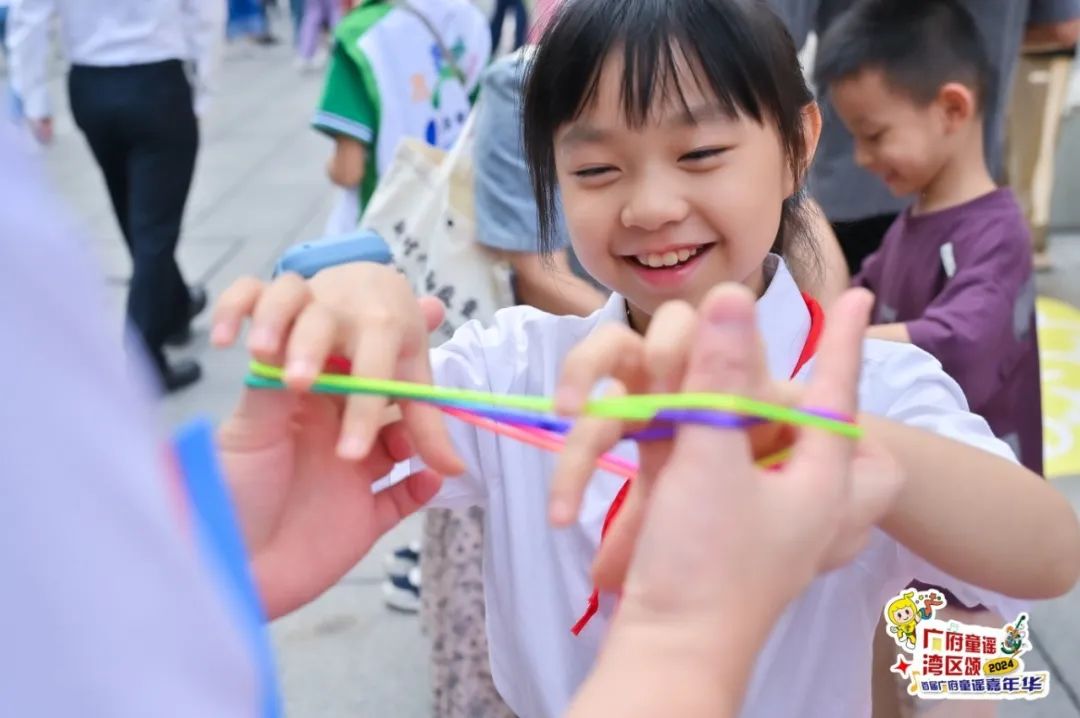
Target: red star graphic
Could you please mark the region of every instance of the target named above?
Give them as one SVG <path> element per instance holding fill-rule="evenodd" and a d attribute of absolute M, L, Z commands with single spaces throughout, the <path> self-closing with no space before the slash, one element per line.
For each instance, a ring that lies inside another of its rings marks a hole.
<path fill-rule="evenodd" d="M 903 655 L 898 655 L 896 663 L 891 668 L 892 671 L 898 673 L 903 676 L 907 677 L 907 672 L 912 666 L 912 664 L 906 661 Z"/>

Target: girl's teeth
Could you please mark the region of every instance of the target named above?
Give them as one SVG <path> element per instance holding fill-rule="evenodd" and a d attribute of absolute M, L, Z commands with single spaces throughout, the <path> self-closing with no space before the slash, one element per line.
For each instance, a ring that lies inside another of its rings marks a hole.
<path fill-rule="evenodd" d="M 699 252 L 699 248 L 685 249 L 686 248 L 676 251 L 670 251 L 662 254 L 656 253 L 652 253 L 645 255 L 637 255 L 635 258 L 639 264 L 652 268 L 671 267 L 687 261 Z"/>

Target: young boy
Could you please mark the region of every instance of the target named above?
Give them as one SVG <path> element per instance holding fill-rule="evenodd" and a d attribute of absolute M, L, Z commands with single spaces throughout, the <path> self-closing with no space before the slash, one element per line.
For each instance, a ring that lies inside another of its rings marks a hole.
<path fill-rule="evenodd" d="M 840 17 L 822 39 L 817 55 L 817 87 L 827 89 L 839 116 L 855 138 L 857 163 L 881 177 L 896 196 L 914 196 L 914 203 L 895 220 L 878 251 L 869 257 L 853 281 L 877 294 L 870 337 L 915 344 L 935 356 L 963 388 L 973 412 L 983 415 L 997 435 L 1010 444 L 1025 467 L 1043 473 L 1039 356 L 1036 334 L 1031 247 L 1024 216 L 1011 190 L 996 186 L 985 161 L 982 114 L 989 103 L 991 67 L 974 20 L 956 0 L 863 0 Z M 989 613 L 970 609 L 956 618 L 1001 626 Z M 977 510 L 978 497 L 971 496 L 971 510 Z M 961 605 L 945 591 L 953 609 Z"/>
<path fill-rule="evenodd" d="M 469 114 L 480 76 L 490 57 L 490 29 L 486 17 L 468 0 L 367 0 L 338 23 L 323 96 L 312 125 L 335 141 L 335 149 L 327 170 L 331 180 L 349 193 L 355 202 L 350 219 L 343 221 L 342 230 L 353 229 L 380 176 L 385 172 L 402 137 L 420 138 L 441 149 L 449 149 L 457 138 Z"/>

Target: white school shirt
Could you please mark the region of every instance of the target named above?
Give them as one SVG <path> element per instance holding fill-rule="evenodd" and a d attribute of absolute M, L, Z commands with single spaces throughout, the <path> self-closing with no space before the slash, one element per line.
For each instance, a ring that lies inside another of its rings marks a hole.
<path fill-rule="evenodd" d="M 201 103 L 211 94 L 220 59 L 226 16 L 226 0 L 12 0 L 9 11 L 6 42 L 8 47 L 12 88 L 21 100 L 27 117 L 38 119 L 50 116 L 52 111 L 48 93 L 50 44 L 48 34 L 53 17 L 59 17 L 63 52 L 71 64 L 107 67 L 145 64 L 174 59 L 194 61 L 197 73 L 196 102 Z"/>
<path fill-rule="evenodd" d="M 467 466 L 468 476 L 447 480 L 432 506 L 457 508 L 480 504 L 486 509 L 483 559 L 488 638 L 493 679 L 502 697 L 520 718 L 555 718 L 562 715 L 593 664 L 612 613 L 613 599 L 602 596 L 600 611 L 577 638 L 569 630 L 585 609 L 592 587 L 588 571 L 599 544 L 603 519 L 624 480 L 599 472 L 587 488 L 579 523 L 564 530 L 552 530 L 547 521 L 548 486 L 555 467 L 554 455 L 448 419 L 456 449 Z M 862 718 L 870 715 L 871 638 L 887 601 L 915 579 L 948 588 L 967 604 L 981 603 L 1009 617 L 1021 610 L 1023 604 L 966 584 L 939 571 L 878 530 L 867 547 L 850 565 L 817 578 L 781 617 L 759 657 L 741 715 L 745 718 Z M 514 307 L 498 312 L 490 329 L 471 322 L 431 354 L 436 384 L 507 394 L 553 395 L 562 362 L 570 349 L 603 323 L 626 322 L 624 298 L 613 294 L 605 306 L 588 318 L 552 316 L 530 307 Z M 1009 447 L 995 438 L 983 418 L 969 413 L 963 393 L 932 356 L 909 344 L 866 341 L 859 398 L 862 410 L 934 432 L 1015 460 Z M 810 325 L 810 314 L 795 282 L 779 257 L 770 257 L 773 278 L 757 305 L 758 324 L 765 339 L 768 367 L 775 378 L 789 378 L 801 353 Z M 615 449 L 616 454 L 636 462 L 636 447 L 628 441 Z"/>

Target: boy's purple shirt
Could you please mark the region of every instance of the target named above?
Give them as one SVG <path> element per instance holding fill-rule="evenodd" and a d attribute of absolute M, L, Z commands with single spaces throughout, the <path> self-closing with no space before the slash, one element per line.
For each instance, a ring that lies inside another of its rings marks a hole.
<path fill-rule="evenodd" d="M 909 208 L 899 216 L 887 233 L 880 249 L 868 259 L 852 283 L 872 290 L 877 295 L 872 320 L 874 324 L 905 323 L 913 343 L 934 356 L 965 391 L 971 410 L 987 419 L 995 434 L 1010 444 L 1025 467 L 1042 475 L 1043 455 L 1039 357 L 1035 313 L 1035 289 L 1029 232 L 1012 191 L 1004 187 L 956 207 L 917 216 Z"/>

